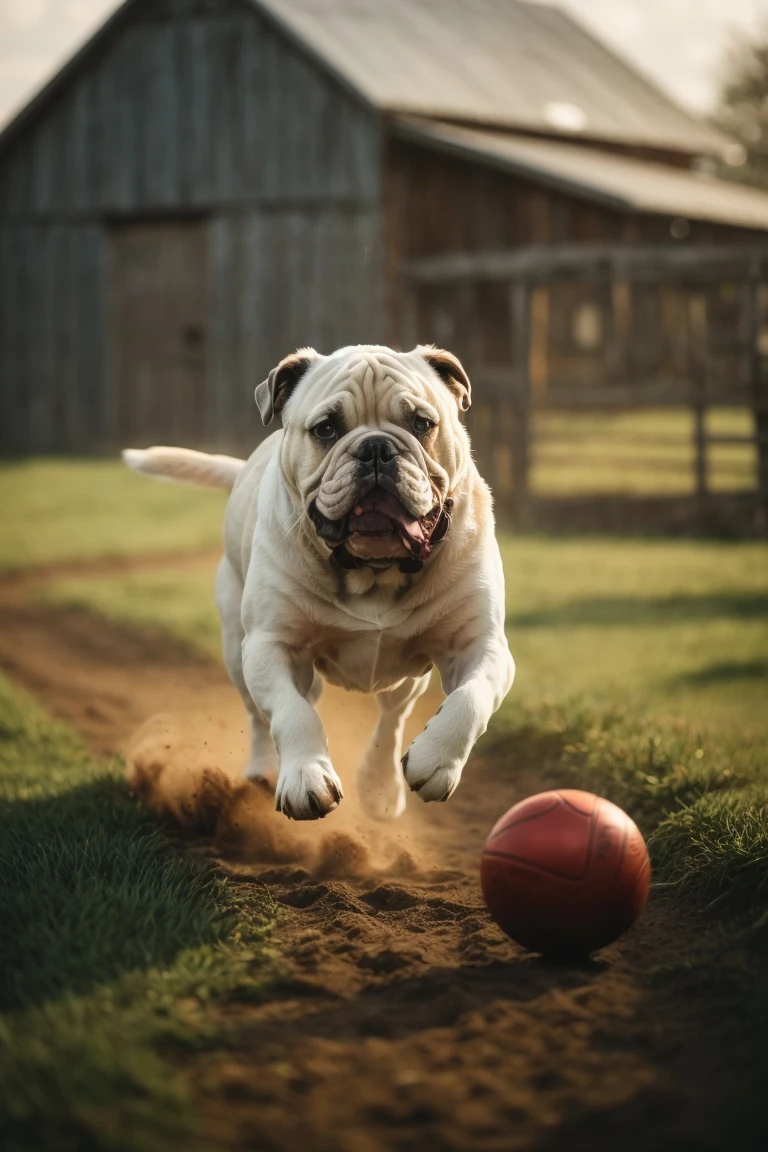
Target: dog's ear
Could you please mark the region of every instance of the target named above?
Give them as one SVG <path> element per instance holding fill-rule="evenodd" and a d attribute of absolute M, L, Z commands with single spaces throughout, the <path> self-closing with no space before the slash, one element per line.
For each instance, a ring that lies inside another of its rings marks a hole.
<path fill-rule="evenodd" d="M 303 348 L 284 358 L 269 374 L 268 378 L 256 387 L 255 398 L 263 423 L 268 426 L 275 413 L 279 413 L 286 403 L 298 382 L 319 354 L 312 348 Z"/>
<path fill-rule="evenodd" d="M 416 350 L 437 373 L 453 394 L 461 411 L 467 411 L 471 405 L 471 386 L 467 373 L 458 358 L 448 351 L 437 348 L 433 345 L 419 345 Z"/>

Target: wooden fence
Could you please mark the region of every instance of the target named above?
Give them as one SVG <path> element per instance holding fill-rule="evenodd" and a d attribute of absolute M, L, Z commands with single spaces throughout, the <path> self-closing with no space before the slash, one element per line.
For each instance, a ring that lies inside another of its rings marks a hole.
<path fill-rule="evenodd" d="M 536 523 L 544 506 L 553 499 L 585 502 L 625 498 L 687 501 L 703 518 L 716 500 L 741 501 L 766 520 L 768 504 L 768 248 L 645 248 L 573 246 L 445 256 L 413 262 L 404 269 L 402 340 L 405 347 L 426 339 L 452 347 L 469 367 L 475 400 L 468 419 L 477 462 L 493 488 L 499 513 L 522 523 Z"/>

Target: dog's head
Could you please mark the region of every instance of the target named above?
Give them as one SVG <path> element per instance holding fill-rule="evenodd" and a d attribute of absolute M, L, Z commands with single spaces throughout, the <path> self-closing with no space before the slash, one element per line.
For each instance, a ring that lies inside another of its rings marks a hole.
<path fill-rule="evenodd" d="M 383 567 L 397 561 L 404 570 L 417 570 L 449 528 L 453 492 L 469 461 L 469 444 L 458 414 L 470 407 L 470 383 L 460 361 L 450 353 L 425 345 L 405 354 L 384 347 L 361 345 L 344 348 L 327 357 L 305 348 L 285 358 L 256 389 L 256 402 L 266 424 L 281 411 L 284 430 L 281 459 L 285 479 L 323 540 L 343 565 Z"/>

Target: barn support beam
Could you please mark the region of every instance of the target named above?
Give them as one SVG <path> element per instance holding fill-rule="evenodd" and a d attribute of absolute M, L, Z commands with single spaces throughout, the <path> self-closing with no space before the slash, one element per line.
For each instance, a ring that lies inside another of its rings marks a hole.
<path fill-rule="evenodd" d="M 760 349 L 760 283 L 762 270 L 760 258 L 754 260 L 750 269 L 750 279 L 746 287 L 747 305 L 747 327 L 748 373 L 756 440 L 758 468 L 758 491 L 764 526 L 768 526 L 768 364 Z"/>
<path fill-rule="evenodd" d="M 512 385 L 511 390 L 513 414 L 512 443 L 513 458 L 514 508 L 515 520 L 519 526 L 529 523 L 531 513 L 529 483 L 531 426 L 530 349 L 531 305 L 531 285 L 524 280 L 510 285 L 510 316 L 512 339 Z"/>

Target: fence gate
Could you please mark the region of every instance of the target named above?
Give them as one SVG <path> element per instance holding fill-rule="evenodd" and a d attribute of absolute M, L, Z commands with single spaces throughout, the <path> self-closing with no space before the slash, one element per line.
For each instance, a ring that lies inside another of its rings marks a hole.
<path fill-rule="evenodd" d="M 627 525 L 633 516 L 661 528 L 660 520 L 690 522 L 734 517 L 757 524 L 768 512 L 768 297 L 762 268 L 768 269 L 768 254 L 749 249 L 629 249 L 580 246 L 434 258 L 407 267 L 403 342 L 431 341 L 448 346 L 463 358 L 472 377 L 474 402 L 467 420 L 479 469 L 492 486 L 499 514 L 522 523 L 591 523 L 595 528 Z"/>

